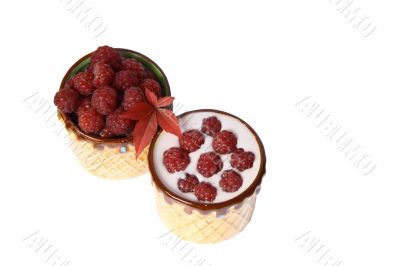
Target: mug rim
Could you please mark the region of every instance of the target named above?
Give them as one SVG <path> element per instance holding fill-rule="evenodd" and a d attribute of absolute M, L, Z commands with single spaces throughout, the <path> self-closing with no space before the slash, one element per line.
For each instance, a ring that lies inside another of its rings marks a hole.
<path fill-rule="evenodd" d="M 247 198 L 254 194 L 259 186 L 260 186 L 263 178 L 266 172 L 266 160 L 265 149 L 263 144 L 260 138 L 254 129 L 246 122 L 240 118 L 227 112 L 222 111 L 213 109 L 197 109 L 195 110 L 189 111 L 179 115 L 178 118 L 181 118 L 185 116 L 193 113 L 202 112 L 212 112 L 221 114 L 229 116 L 233 118 L 237 119 L 246 126 L 255 137 L 259 147 L 260 151 L 261 160 L 260 161 L 260 168 L 254 180 L 247 189 L 240 194 L 233 198 L 223 202 L 215 203 L 209 203 L 197 201 L 193 201 L 185 198 L 175 193 L 168 188 L 161 180 L 158 176 L 155 167 L 153 159 L 153 153 L 156 142 L 159 136 L 162 131 L 158 132 L 156 136 L 153 139 L 149 149 L 148 158 L 149 170 L 152 177 L 153 182 L 161 191 L 165 195 L 180 203 L 182 203 L 190 207 L 205 211 L 216 210 L 229 207 L 243 202 Z"/>
<path fill-rule="evenodd" d="M 58 115 L 63 121 L 67 129 L 70 129 L 78 135 L 79 137 L 94 143 L 127 143 L 132 142 L 132 138 L 130 136 L 126 137 L 108 138 L 98 136 L 94 136 L 89 134 L 84 133 L 79 127 L 71 118 L 69 114 L 62 112 L 58 110 Z M 112 48 L 121 52 L 129 53 L 137 55 L 156 67 L 160 72 L 162 77 L 165 81 L 165 96 L 170 96 L 171 92 L 169 82 L 167 77 L 161 67 L 151 59 L 145 55 L 136 51 L 124 48 Z M 63 88 L 65 84 L 70 78 L 71 73 L 84 61 L 91 57 L 95 51 L 87 54 L 74 63 L 68 70 L 64 76 L 61 82 L 59 90 Z M 172 105 L 168 107 L 172 110 Z"/>

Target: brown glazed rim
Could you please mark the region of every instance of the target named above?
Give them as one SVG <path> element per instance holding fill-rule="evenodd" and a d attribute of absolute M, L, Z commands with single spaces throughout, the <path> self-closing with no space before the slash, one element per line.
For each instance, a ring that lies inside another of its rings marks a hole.
<path fill-rule="evenodd" d="M 266 171 L 266 159 L 265 150 L 263 144 L 261 140 L 253 128 L 248 124 L 244 121 L 238 117 L 226 112 L 218 110 L 210 109 L 199 109 L 186 112 L 177 117 L 180 118 L 193 113 L 202 112 L 212 112 L 221 114 L 229 116 L 239 120 L 241 122 L 252 132 L 255 137 L 260 149 L 260 153 L 261 159 L 259 172 L 253 182 L 244 192 L 237 196 L 227 201 L 218 203 L 209 203 L 197 202 L 186 199 L 176 194 L 168 189 L 159 178 L 156 172 L 153 160 L 153 153 L 154 147 L 159 135 L 162 132 L 159 132 L 153 140 L 150 146 L 148 156 L 149 169 L 152 177 L 152 180 L 161 191 L 171 198 L 188 206 L 202 210 L 215 210 L 232 206 L 242 202 L 248 197 L 252 195 L 259 186 Z"/>
<path fill-rule="evenodd" d="M 111 143 L 109 144 L 127 143 L 132 142 L 131 137 L 109 138 L 105 138 L 98 136 L 93 136 L 85 133 L 72 121 L 68 115 L 62 112 L 58 111 L 58 114 L 64 122 L 67 128 L 73 130 L 79 137 L 87 140 L 94 143 Z M 141 57 L 145 60 L 154 65 L 158 69 L 165 80 L 166 86 L 165 85 L 166 96 L 170 96 L 171 94 L 169 83 L 167 78 L 165 74 L 161 68 L 151 59 L 144 55 L 138 52 L 131 50 L 123 48 L 113 48 L 121 52 L 123 52 L 135 54 Z M 90 57 L 95 52 L 92 52 L 84 56 L 71 66 L 67 72 L 64 76 L 60 85 L 60 89 L 64 87 L 65 83 L 72 72 L 85 60 Z M 169 107 L 172 108 L 172 106 Z"/>

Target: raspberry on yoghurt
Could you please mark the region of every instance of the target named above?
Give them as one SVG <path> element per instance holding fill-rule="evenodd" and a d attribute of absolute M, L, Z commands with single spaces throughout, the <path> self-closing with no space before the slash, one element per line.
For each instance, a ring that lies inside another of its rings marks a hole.
<path fill-rule="evenodd" d="M 211 202 L 214 201 L 217 195 L 217 189 L 211 184 L 207 182 L 201 182 L 200 184 L 196 185 L 194 189 L 194 193 L 198 200 L 203 201 L 207 201 Z"/>
<path fill-rule="evenodd" d="M 223 191 L 228 192 L 234 192 L 236 191 L 242 186 L 243 180 L 240 174 L 236 172 L 233 170 L 227 170 L 223 172 L 222 177 L 219 183 L 219 184 Z"/>
<path fill-rule="evenodd" d="M 215 134 L 212 144 L 212 145 L 215 151 L 221 154 L 225 154 L 232 153 L 236 148 L 237 142 L 237 138 L 234 133 L 230 131 L 224 130 Z"/>
<path fill-rule="evenodd" d="M 178 185 L 179 190 L 185 193 L 190 192 L 194 192 L 194 190 L 195 186 L 199 184 L 199 182 L 198 178 L 194 175 L 193 175 L 186 173 L 186 177 L 184 179 L 180 178 L 177 183 Z"/>
<path fill-rule="evenodd" d="M 179 140 L 180 146 L 180 147 L 188 152 L 193 152 L 197 150 L 203 145 L 205 140 L 203 135 L 200 131 L 196 130 L 189 130 L 184 132 Z"/>
<path fill-rule="evenodd" d="M 216 133 L 220 132 L 222 126 L 220 121 L 214 115 L 203 120 L 202 127 L 201 131 L 206 134 L 210 136 L 214 136 Z"/>
<path fill-rule="evenodd" d="M 149 158 L 152 162 L 151 170 L 154 178 L 154 170 L 157 177 L 166 188 L 180 198 L 203 204 L 211 203 L 222 203 L 238 196 L 249 188 L 257 177 L 261 168 L 262 150 L 255 134 L 243 121 L 231 115 L 211 110 L 199 110 L 182 115 L 179 119 L 182 134 L 181 138 L 162 130 L 154 141 L 152 150 Z"/>
<path fill-rule="evenodd" d="M 197 164 L 197 169 L 200 174 L 201 174 L 205 177 L 210 177 L 215 174 L 219 172 L 222 168 L 223 167 L 223 163 L 220 156 L 217 154 L 213 152 L 206 152 L 208 153 L 201 154 Z"/>
<path fill-rule="evenodd" d="M 166 168 L 168 172 L 172 173 L 181 171 L 185 170 L 188 165 L 190 162 L 190 158 L 187 152 L 184 150 L 180 148 L 176 147 L 173 147 L 164 152 L 163 157 L 163 163 Z"/>

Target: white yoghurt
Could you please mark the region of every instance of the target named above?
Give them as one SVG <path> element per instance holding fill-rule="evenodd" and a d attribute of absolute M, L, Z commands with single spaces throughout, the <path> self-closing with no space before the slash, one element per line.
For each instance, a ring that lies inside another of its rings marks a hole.
<path fill-rule="evenodd" d="M 197 170 L 197 163 L 200 156 L 203 153 L 214 151 L 212 147 L 212 137 L 204 134 L 205 142 L 198 150 L 189 154 L 191 161 L 184 171 L 173 173 L 169 173 L 163 163 L 163 153 L 171 147 L 179 147 L 179 140 L 175 135 L 162 131 L 156 141 L 153 153 L 153 160 L 156 173 L 160 180 L 170 191 L 185 199 L 197 202 L 210 203 L 201 201 L 197 199 L 193 192 L 189 193 L 181 192 L 178 188 L 177 183 L 180 178 L 185 178 L 185 173 L 193 174 L 198 178 L 200 182 L 204 181 L 210 183 L 217 188 L 217 194 L 216 199 L 211 203 L 220 203 L 234 198 L 246 190 L 253 182 L 259 172 L 261 161 L 261 151 L 256 139 L 252 132 L 240 121 L 230 116 L 213 112 L 196 112 L 183 116 L 179 121 L 182 132 L 193 129 L 201 130 L 203 119 L 213 116 L 217 117 L 221 122 L 222 126 L 222 130 L 227 130 L 233 132 L 237 137 L 237 148 L 242 148 L 246 151 L 252 151 L 255 155 L 255 160 L 252 168 L 245 170 L 241 172 L 230 165 L 230 159 L 232 154 L 220 155 L 223 162 L 223 169 L 216 174 L 208 178 L 201 175 Z M 219 185 L 222 173 L 231 168 L 242 175 L 243 183 L 239 190 L 234 192 L 224 192 Z"/>

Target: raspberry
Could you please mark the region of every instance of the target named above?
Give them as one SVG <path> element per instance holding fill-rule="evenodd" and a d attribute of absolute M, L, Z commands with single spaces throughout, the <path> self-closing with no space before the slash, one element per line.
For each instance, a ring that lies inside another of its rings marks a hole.
<path fill-rule="evenodd" d="M 109 85 L 111 84 L 114 78 L 114 72 L 111 67 L 107 64 L 101 62 L 94 64 L 93 71 L 94 78 L 93 80 L 93 84 L 96 88 L 100 88 L 104 86 Z"/>
<path fill-rule="evenodd" d="M 121 68 L 122 59 L 121 56 L 117 50 L 111 47 L 107 46 L 102 46 L 97 48 L 97 49 L 93 54 L 91 58 L 91 66 L 89 67 L 93 68 L 96 63 L 100 62 L 108 64 L 115 70 L 120 70 Z"/>
<path fill-rule="evenodd" d="M 245 152 L 244 149 L 240 148 L 240 149 L 235 150 L 231 157 L 230 163 L 232 167 L 233 167 L 239 170 L 240 171 L 244 171 L 244 170 L 252 168 L 254 163 L 255 157 L 254 153 L 250 152 Z"/>
<path fill-rule="evenodd" d="M 217 189 L 211 184 L 207 182 L 202 182 L 195 186 L 194 191 L 195 196 L 201 201 L 207 201 L 211 202 L 215 200 L 217 193 Z"/>
<path fill-rule="evenodd" d="M 113 112 L 116 107 L 117 103 L 117 92 L 112 88 L 108 86 L 106 86 L 95 90 L 92 96 L 91 103 L 92 107 L 96 109 L 97 112 L 103 115 L 107 115 Z"/>
<path fill-rule="evenodd" d="M 120 114 L 124 112 L 122 108 L 118 108 L 112 113 L 106 117 L 106 129 L 114 135 L 119 136 L 129 135 L 131 132 L 134 126 L 134 121 L 127 119 L 121 118 Z M 103 132 L 103 134 L 107 133 L 108 132 Z"/>
<path fill-rule="evenodd" d="M 180 147 L 189 153 L 197 150 L 203 145 L 205 141 L 204 137 L 200 131 L 196 130 L 190 130 L 185 132 L 184 132 L 179 140 Z"/>
<path fill-rule="evenodd" d="M 198 178 L 194 175 L 193 175 L 186 173 L 186 178 L 184 179 L 180 178 L 177 183 L 178 187 L 179 190 L 185 193 L 190 192 L 194 192 L 194 190 L 195 186 L 199 184 L 199 182 Z"/>
<path fill-rule="evenodd" d="M 78 117 L 78 122 L 79 126 L 82 130 L 84 132 L 88 134 L 92 134 L 97 135 L 104 126 L 104 116 L 96 112 L 97 111 L 93 108 L 89 108 L 89 109 L 82 111 Z"/>
<path fill-rule="evenodd" d="M 206 134 L 210 136 L 214 136 L 216 133 L 220 132 L 221 128 L 221 122 L 214 116 L 203 120 L 202 128 L 201 131 Z"/>
<path fill-rule="evenodd" d="M 233 170 L 227 170 L 223 172 L 222 177 L 219 183 L 219 184 L 223 191 L 228 192 L 234 192 L 236 191 L 242 186 L 243 180 L 240 174 L 236 172 Z"/>
<path fill-rule="evenodd" d="M 190 162 L 190 158 L 187 152 L 177 147 L 172 147 L 164 152 L 163 157 L 163 161 L 164 165 L 169 173 L 172 173 L 185 170 L 186 167 L 188 166 Z"/>
<path fill-rule="evenodd" d="M 99 132 L 100 137 L 107 138 L 111 138 L 115 136 L 111 131 L 111 129 L 106 126 L 106 127 L 103 128 L 100 133 Z"/>
<path fill-rule="evenodd" d="M 213 140 L 212 145 L 215 151 L 221 154 L 227 154 L 232 152 L 236 149 L 237 139 L 235 135 L 232 132 L 224 130 L 220 132 L 219 132 L 215 135 Z"/>
<path fill-rule="evenodd" d="M 62 89 L 68 89 L 66 88 L 70 89 L 73 89 L 73 81 L 74 80 L 70 79 L 66 81 Z"/>
<path fill-rule="evenodd" d="M 160 85 L 156 80 L 152 79 L 144 79 L 139 86 L 143 91 L 144 93 L 146 88 L 147 89 L 154 93 L 158 98 L 161 94 L 161 89 Z"/>
<path fill-rule="evenodd" d="M 131 87 L 135 86 L 139 84 L 140 80 L 136 75 L 135 73 L 130 70 L 122 70 L 118 72 L 115 75 L 114 83 L 113 83 L 115 87 L 121 90 L 124 90 Z"/>
<path fill-rule="evenodd" d="M 54 103 L 58 108 L 61 111 L 65 113 L 71 113 L 75 111 L 78 107 L 79 105 L 79 95 L 75 90 L 68 88 L 66 88 L 61 90 L 56 93 L 54 99 Z"/>
<path fill-rule="evenodd" d="M 220 156 L 217 154 L 213 152 L 209 152 L 201 154 L 197 164 L 197 171 L 205 177 L 210 177 L 215 174 L 219 172 L 222 168 L 223 167 L 223 163 Z"/>
<path fill-rule="evenodd" d="M 156 79 L 156 75 L 151 71 L 149 70 L 145 70 L 145 73 L 144 78 L 147 79 L 154 79 L 154 80 Z"/>
<path fill-rule="evenodd" d="M 145 70 L 142 64 L 135 59 L 131 58 L 127 59 L 124 59 L 122 62 L 122 68 L 125 70 L 132 70 L 141 81 L 144 77 L 145 75 Z"/>
<path fill-rule="evenodd" d="M 78 73 L 72 78 L 73 82 L 74 89 L 78 91 L 81 94 L 86 96 L 92 94 L 95 89 L 97 89 L 93 86 L 92 82 L 93 78 L 93 74 L 92 73 L 88 71 L 83 71 L 85 72 L 80 72 Z"/>
<path fill-rule="evenodd" d="M 132 87 L 125 90 L 122 102 L 122 106 L 125 111 L 127 111 L 138 103 L 142 102 L 146 102 L 146 100 L 142 90 L 140 88 L 136 87 Z"/>
<path fill-rule="evenodd" d="M 82 112 L 91 108 L 91 99 L 90 97 L 86 97 L 82 99 L 78 108 L 76 112 L 77 115 L 80 115 L 81 112 L 82 114 Z"/>

